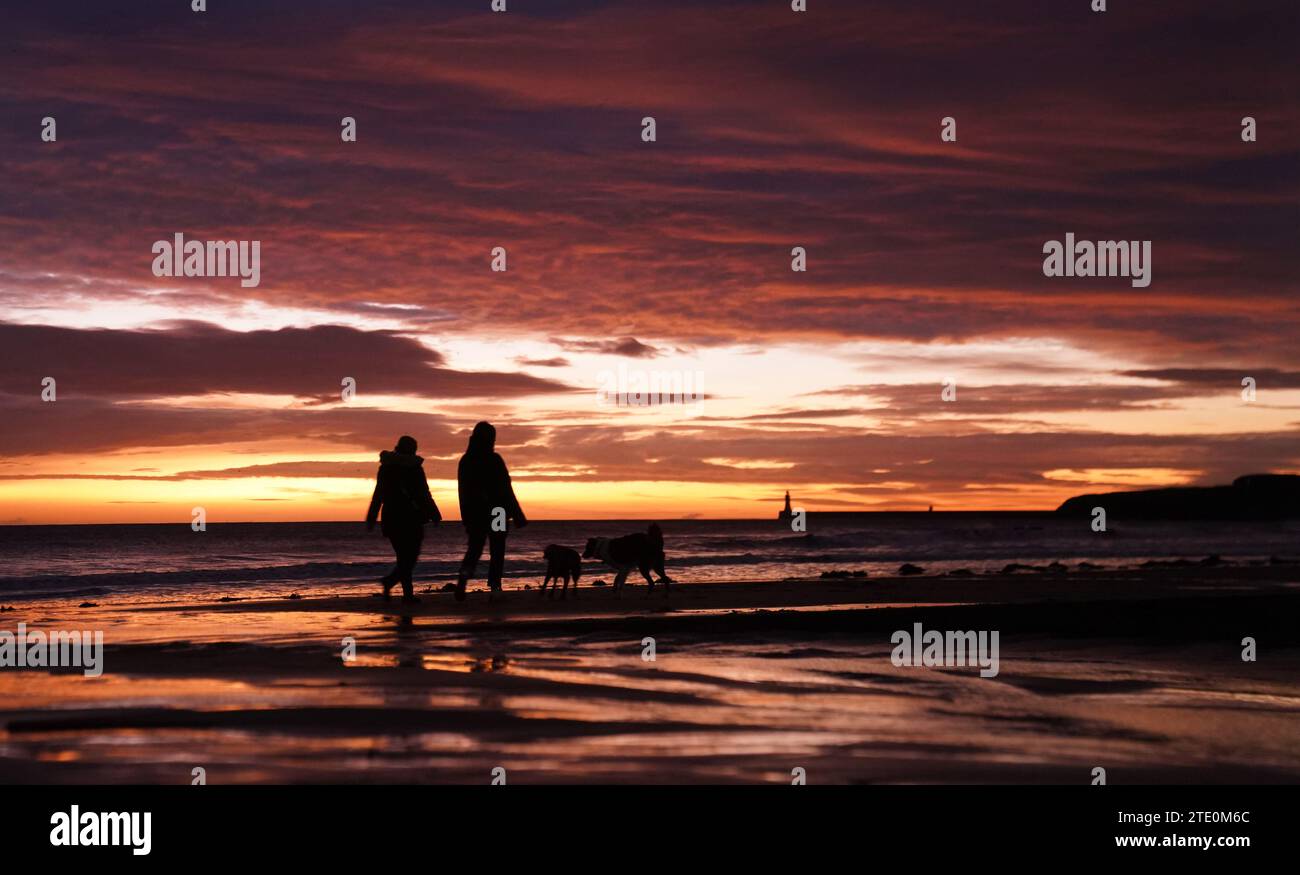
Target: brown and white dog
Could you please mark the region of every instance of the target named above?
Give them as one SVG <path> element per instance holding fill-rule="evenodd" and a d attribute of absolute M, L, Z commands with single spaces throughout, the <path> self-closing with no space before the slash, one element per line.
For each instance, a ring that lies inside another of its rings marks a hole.
<path fill-rule="evenodd" d="M 566 547 L 552 544 L 545 548 L 543 555 L 547 562 L 546 575 L 541 586 L 540 595 L 545 597 L 547 586 L 551 583 L 551 597 L 554 597 L 555 587 L 562 577 L 564 583 L 562 599 L 567 598 L 570 577 L 573 581 L 575 598 L 577 598 L 578 581 L 581 571 L 581 558 L 576 550 Z"/>
<path fill-rule="evenodd" d="M 646 533 L 636 533 L 616 538 L 589 538 L 582 557 L 599 559 L 617 570 L 613 588 L 616 598 L 620 595 L 622 586 L 632 570 L 638 569 L 650 586 L 646 596 L 652 594 L 656 581 L 649 575 L 651 570 L 655 571 L 664 585 L 664 596 L 668 596 L 671 579 L 664 570 L 665 557 L 663 536 L 659 526 L 653 522 Z"/>

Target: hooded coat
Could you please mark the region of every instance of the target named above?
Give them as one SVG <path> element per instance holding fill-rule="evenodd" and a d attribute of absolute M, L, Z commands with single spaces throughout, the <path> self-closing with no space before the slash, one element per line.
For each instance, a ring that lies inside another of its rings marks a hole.
<path fill-rule="evenodd" d="M 408 535 L 421 530 L 425 522 L 441 521 L 441 515 L 431 495 L 422 465 L 423 458 L 417 454 L 382 451 L 380 455 L 380 463 L 374 491 L 366 519 L 372 525 L 377 517 L 381 518 L 381 531 L 388 537 Z"/>
<path fill-rule="evenodd" d="M 504 508 L 508 519 L 520 520 L 523 514 L 512 488 L 511 480 L 504 459 L 494 450 L 496 430 L 484 422 L 473 430 L 466 452 L 458 464 L 458 492 L 461 517 L 467 529 L 487 531 L 491 528 L 495 508 Z"/>

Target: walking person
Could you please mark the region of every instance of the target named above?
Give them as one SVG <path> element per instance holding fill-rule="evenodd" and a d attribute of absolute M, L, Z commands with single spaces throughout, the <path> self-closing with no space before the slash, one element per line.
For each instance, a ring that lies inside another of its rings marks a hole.
<path fill-rule="evenodd" d="M 467 548 L 459 573 L 455 595 L 458 601 L 465 601 L 468 579 L 473 576 L 486 542 L 490 553 L 488 581 L 491 596 L 501 591 L 508 520 L 512 520 L 519 529 L 528 523 L 514 494 L 506 464 L 495 450 L 496 429 L 488 422 L 479 422 L 474 428 L 458 467 L 458 490 L 461 515 L 467 534 Z"/>
<path fill-rule="evenodd" d="M 423 458 L 416 454 L 417 441 L 409 436 L 401 436 L 393 451 L 381 451 L 375 488 L 366 518 L 367 531 L 372 531 L 377 517 L 381 519 L 381 532 L 389 539 L 395 554 L 396 562 L 392 571 L 381 579 L 385 601 L 391 599 L 391 590 L 399 581 L 403 587 L 403 603 L 419 603 L 413 591 L 413 572 L 420 553 L 426 522 L 439 523 L 441 515 L 431 495 L 422 465 Z"/>

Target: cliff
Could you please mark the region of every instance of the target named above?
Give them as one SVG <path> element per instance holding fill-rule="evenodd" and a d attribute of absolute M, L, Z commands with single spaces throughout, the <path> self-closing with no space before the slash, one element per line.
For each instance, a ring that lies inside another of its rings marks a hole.
<path fill-rule="evenodd" d="M 1278 519 L 1300 517 L 1300 475 L 1268 474 L 1253 474 L 1237 478 L 1231 485 L 1207 487 L 1180 487 L 1083 495 L 1070 498 L 1057 508 L 1057 514 L 1088 516 L 1094 507 L 1104 507 L 1110 519 Z"/>

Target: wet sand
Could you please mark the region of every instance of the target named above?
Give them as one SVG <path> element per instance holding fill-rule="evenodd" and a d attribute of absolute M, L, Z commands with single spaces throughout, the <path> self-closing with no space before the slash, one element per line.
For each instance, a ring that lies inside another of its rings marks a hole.
<path fill-rule="evenodd" d="M 668 600 L 632 585 L 616 600 L 609 588 L 582 587 L 578 599 L 539 599 L 536 590 L 514 589 L 490 604 L 480 588 L 463 604 L 440 592 L 409 608 L 370 597 L 299 586 L 299 598 L 193 602 L 18 603 L 0 616 L 2 629 L 103 629 L 106 643 L 104 675 L 90 679 L 74 671 L 0 671 L 0 780 L 7 782 L 190 783 L 194 767 L 205 768 L 207 782 L 307 782 L 488 783 L 499 766 L 510 783 L 695 783 L 786 782 L 801 767 L 810 783 L 1089 783 L 1095 766 L 1106 768 L 1108 783 L 1300 782 L 1300 566 L 1192 566 L 1066 572 L 679 585 Z M 917 622 L 928 629 L 1000 631 L 999 674 L 981 678 L 977 666 L 895 666 L 890 635 Z M 1258 641 L 1258 661 L 1243 663 L 1241 639 Z M 645 638 L 654 638 L 655 661 L 644 660 Z M 346 638 L 355 642 L 355 658 L 345 658 Z"/>

